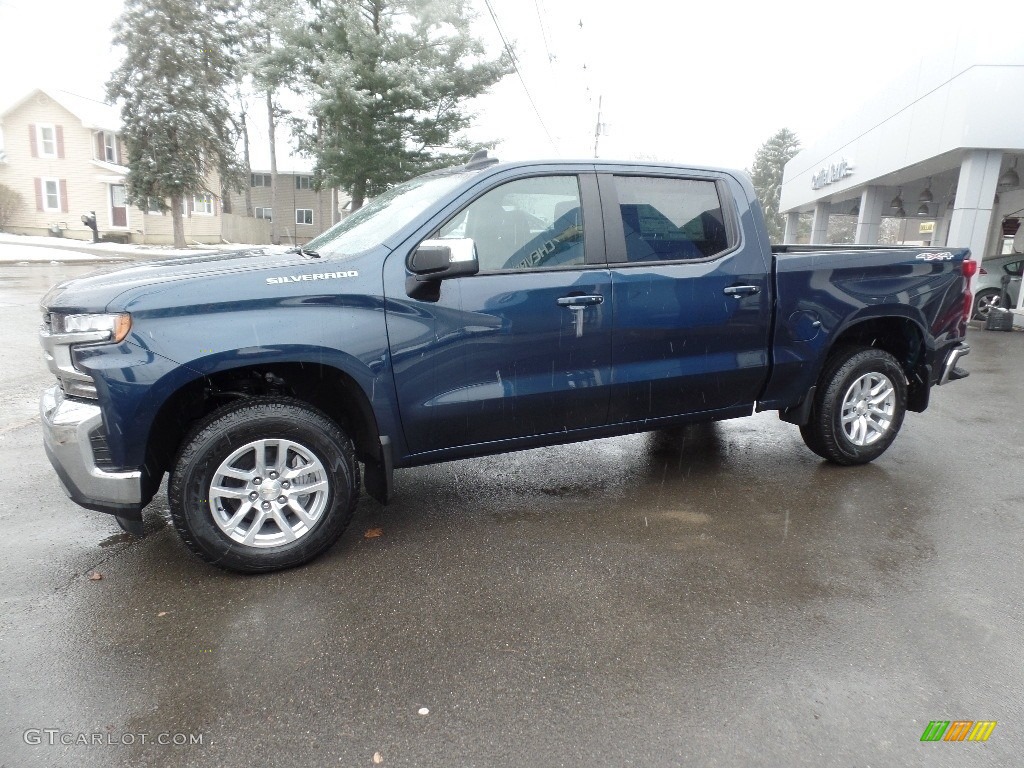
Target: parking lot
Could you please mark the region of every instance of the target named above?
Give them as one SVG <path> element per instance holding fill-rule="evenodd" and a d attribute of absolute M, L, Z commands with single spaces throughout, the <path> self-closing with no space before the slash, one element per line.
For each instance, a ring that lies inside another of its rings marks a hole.
<path fill-rule="evenodd" d="M 50 379 L 37 342 L 38 300 L 51 283 L 91 270 L 89 266 L 0 264 L 0 313 L 6 352 L 0 380 L 0 515 L 5 535 L 0 642 L 0 764 L 7 766 L 359 766 L 634 766 L 1009 765 L 1017 762 L 1024 731 L 1024 627 L 1018 589 L 1024 581 L 1024 431 L 1019 394 L 1024 386 L 1024 333 L 970 332 L 969 379 L 936 390 L 926 414 L 910 414 L 895 445 L 875 465 L 841 469 L 821 462 L 775 414 L 670 432 L 645 434 L 399 471 L 396 501 L 385 508 L 363 495 L 350 530 L 330 552 L 306 567 L 253 578 L 224 573 L 189 555 L 168 523 L 163 491 L 147 511 L 145 539 L 131 539 L 106 515 L 83 511 L 66 498 L 43 453 L 35 402 Z M 999 723 L 986 743 L 921 743 L 930 720 L 995 720 Z"/>

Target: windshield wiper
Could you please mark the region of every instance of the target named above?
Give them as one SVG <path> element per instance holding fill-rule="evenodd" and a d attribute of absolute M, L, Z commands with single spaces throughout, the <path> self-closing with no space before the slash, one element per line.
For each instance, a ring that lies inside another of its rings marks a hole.
<path fill-rule="evenodd" d="M 297 253 L 305 257 L 310 258 L 321 258 L 319 253 L 314 250 L 309 250 L 300 246 L 287 251 L 290 253 Z"/>

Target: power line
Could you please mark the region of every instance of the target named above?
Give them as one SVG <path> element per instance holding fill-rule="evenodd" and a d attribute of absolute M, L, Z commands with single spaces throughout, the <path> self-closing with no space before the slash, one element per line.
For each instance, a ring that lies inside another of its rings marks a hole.
<path fill-rule="evenodd" d="M 509 56 L 515 72 L 518 76 L 535 114 L 548 139 L 556 153 L 559 153 L 558 147 L 546 125 L 520 70 L 517 57 L 509 44 L 499 23 L 491 4 L 490 0 L 483 0 L 486 6 L 497 30 L 506 51 Z"/>
<path fill-rule="evenodd" d="M 534 0 L 534 3 L 542 36 L 542 38 L 549 65 L 553 62 L 554 58 L 551 52 L 548 41 L 544 23 L 541 12 L 539 0 Z"/>

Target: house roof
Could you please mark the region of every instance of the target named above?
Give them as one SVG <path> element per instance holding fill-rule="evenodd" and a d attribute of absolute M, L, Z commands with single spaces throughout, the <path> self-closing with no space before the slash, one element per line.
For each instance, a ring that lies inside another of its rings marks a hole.
<path fill-rule="evenodd" d="M 94 130 L 121 131 L 120 110 L 115 106 L 63 90 L 51 88 L 33 87 L 18 99 L 0 109 L 0 126 L 4 117 L 40 94 L 48 97 L 82 121 L 82 126 Z M 270 155 L 265 114 L 260 111 L 260 105 L 253 103 L 248 113 L 248 121 L 250 152 L 250 166 L 253 173 L 270 173 Z M 312 158 L 300 154 L 293 146 L 288 125 L 283 121 L 277 127 L 275 144 L 278 173 L 309 175 L 313 173 L 315 162 Z M 241 157 L 242 148 L 240 143 L 237 149 Z M 0 140 L 0 152 L 2 152 L 2 140 Z"/>
<path fill-rule="evenodd" d="M 119 131 L 121 123 L 119 109 L 115 106 L 62 90 L 36 87 L 31 89 L 21 97 L 0 111 L 0 120 L 32 99 L 42 95 L 51 99 L 80 120 L 85 128 L 99 130 Z"/>

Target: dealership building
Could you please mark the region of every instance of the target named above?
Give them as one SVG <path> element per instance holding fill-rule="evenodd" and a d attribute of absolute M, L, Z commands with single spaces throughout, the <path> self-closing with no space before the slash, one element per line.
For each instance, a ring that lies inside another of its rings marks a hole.
<path fill-rule="evenodd" d="M 1024 46 L 992 45 L 985 47 L 962 44 L 932 52 L 820 140 L 800 151 L 785 167 L 779 210 L 786 215 L 786 243 L 797 243 L 802 214 L 812 214 L 809 243 L 827 243 L 830 217 L 842 216 L 855 223 L 854 243 L 877 244 L 883 229 L 897 232 L 896 241 L 930 246 L 969 247 L 976 259 L 1024 250 L 1024 186 Z M 886 228 L 885 219 L 899 219 Z M 805 224 L 801 240 L 808 241 Z"/>

